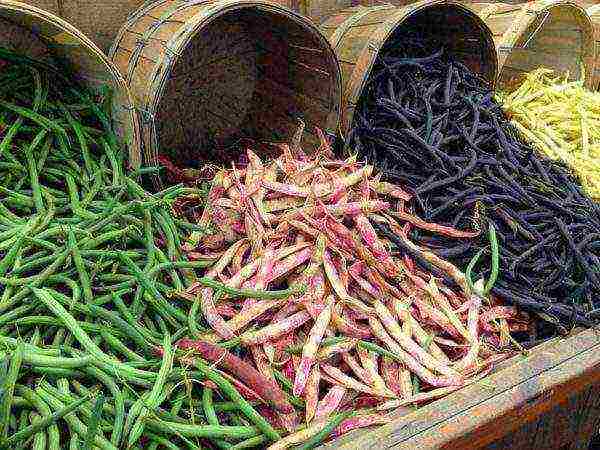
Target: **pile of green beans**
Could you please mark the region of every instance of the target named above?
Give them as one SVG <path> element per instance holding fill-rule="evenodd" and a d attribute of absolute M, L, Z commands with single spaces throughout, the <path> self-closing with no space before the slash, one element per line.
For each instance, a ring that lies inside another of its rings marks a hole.
<path fill-rule="evenodd" d="M 209 261 L 188 261 L 180 249 L 181 237 L 198 227 L 174 215 L 171 207 L 176 198 L 197 196 L 201 203 L 203 191 L 175 186 L 151 195 L 125 169 L 123 150 L 109 127 L 110 119 L 103 104 L 111 102 L 107 94 L 99 99 L 66 78 L 60 70 L 0 49 L 0 129 L 0 449 L 100 449 L 260 448 L 272 440 L 249 418 L 261 416 L 225 381 L 212 393 L 205 380 L 221 380 L 219 373 L 208 364 L 185 367 L 175 353 L 175 340 L 208 330 L 201 317 L 188 329 L 191 304 L 172 298 L 171 293 L 187 288 L 196 278 L 194 270 L 206 266 Z"/>

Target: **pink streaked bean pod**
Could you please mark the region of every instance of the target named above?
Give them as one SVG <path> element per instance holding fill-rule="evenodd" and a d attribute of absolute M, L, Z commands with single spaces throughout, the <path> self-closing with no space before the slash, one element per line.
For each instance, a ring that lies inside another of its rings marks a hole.
<path fill-rule="evenodd" d="M 297 396 L 301 395 L 304 389 L 311 367 L 314 362 L 319 346 L 331 319 L 333 309 L 335 302 L 334 296 L 330 296 L 327 300 L 325 309 L 320 313 L 312 327 L 306 342 L 303 348 L 302 355 L 299 368 L 298 368 L 294 382 L 293 390 L 293 394 Z"/>
<path fill-rule="evenodd" d="M 330 389 L 319 403 L 318 403 L 315 415 L 315 420 L 317 420 L 328 417 L 339 408 L 341 402 L 346 392 L 346 388 L 342 386 L 337 385 L 330 388 Z"/>

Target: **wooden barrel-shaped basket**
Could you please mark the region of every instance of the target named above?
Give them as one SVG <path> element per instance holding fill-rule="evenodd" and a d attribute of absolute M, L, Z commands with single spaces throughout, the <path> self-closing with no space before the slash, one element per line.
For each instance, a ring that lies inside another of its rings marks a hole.
<path fill-rule="evenodd" d="M 524 74 L 543 66 L 563 74 L 568 72 L 572 79 L 579 79 L 583 74 L 590 85 L 594 67 L 594 48 L 593 29 L 590 19 L 582 8 L 571 2 L 541 0 L 520 5 L 501 3 L 476 3 L 471 5 L 492 31 L 498 55 L 499 69 L 498 86 L 509 91 L 521 82 Z"/>
<path fill-rule="evenodd" d="M 584 7 L 592 22 L 594 30 L 595 49 L 594 64 L 594 70 L 591 81 L 593 89 L 600 90 L 600 5 L 597 1 L 593 3 L 585 2 Z"/>
<path fill-rule="evenodd" d="M 119 30 L 126 21 L 129 15 L 144 3 L 144 0 L 20 0 L 38 8 L 43 9 L 62 18 L 76 27 L 89 37 L 102 51 L 107 52 Z"/>
<path fill-rule="evenodd" d="M 59 65 L 72 74 L 78 82 L 88 88 L 92 94 L 101 94 L 106 86 L 111 90 L 112 106 L 112 121 L 114 130 L 126 147 L 130 167 L 138 168 L 141 159 L 139 123 L 132 98 L 124 80 L 117 69 L 98 47 L 91 42 L 81 31 L 58 17 L 44 10 L 22 3 L 10 0 L 0 0 L 0 33 L 1 45 L 29 57 Z"/>
<path fill-rule="evenodd" d="M 497 64 L 494 46 L 490 31 L 481 19 L 466 6 L 457 2 L 424 0 L 402 7 L 386 5 L 367 7 L 361 6 L 348 9 L 331 17 L 321 25 L 321 29 L 328 38 L 337 55 L 342 70 L 343 90 L 341 131 L 342 135 L 348 133 L 353 124 L 354 111 L 369 77 L 372 68 L 385 43 L 410 31 L 419 30 L 437 45 L 442 46 L 451 54 L 493 84 L 495 77 Z"/>
<path fill-rule="evenodd" d="M 341 77 L 338 63 L 328 41 L 310 21 L 278 5 L 262 1 L 234 0 L 172 2 L 161 0 L 139 10 L 120 32 L 109 54 L 125 76 L 142 116 L 142 138 L 146 160 L 150 165 L 156 162 L 159 151 L 171 154 L 179 164 L 193 164 L 216 148 L 227 148 L 242 137 L 265 141 L 289 141 L 297 129 L 300 117 L 306 124 L 304 142 L 316 143 L 315 127 L 335 130 L 339 120 L 341 96 Z"/>

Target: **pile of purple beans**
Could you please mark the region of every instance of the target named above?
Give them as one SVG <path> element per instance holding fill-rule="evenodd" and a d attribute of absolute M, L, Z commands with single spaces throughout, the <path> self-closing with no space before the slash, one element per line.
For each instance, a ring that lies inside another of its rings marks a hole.
<path fill-rule="evenodd" d="M 550 160 L 521 140 L 508 121 L 488 84 L 462 64 L 447 56 L 443 50 L 433 50 L 417 41 L 402 40 L 382 50 L 357 109 L 348 145 L 380 170 L 388 180 L 402 183 L 415 195 L 407 209 L 426 220 L 464 230 L 487 230 L 490 223 L 495 227 L 500 250 L 500 270 L 492 293 L 504 301 L 521 307 L 559 325 L 593 325 L 600 317 L 600 207 L 583 192 L 576 179 L 564 165 Z M 415 228 L 409 237 L 427 246 L 464 269 L 482 248 L 484 253 L 473 270 L 473 278 L 490 277 L 491 251 L 485 231 L 473 239 L 456 239 Z"/>

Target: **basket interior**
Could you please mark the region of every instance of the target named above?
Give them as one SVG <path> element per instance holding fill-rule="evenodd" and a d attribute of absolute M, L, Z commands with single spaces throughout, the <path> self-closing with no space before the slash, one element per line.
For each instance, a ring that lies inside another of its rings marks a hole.
<path fill-rule="evenodd" d="M 195 166 L 204 161 L 224 162 L 233 156 L 221 153 L 242 138 L 249 138 L 261 141 L 288 141 L 297 129 L 299 117 L 305 122 L 308 141 L 315 126 L 336 126 L 341 92 L 338 66 L 334 55 L 326 41 L 314 28 L 292 14 L 267 7 L 243 6 L 220 14 L 198 30 L 178 57 L 157 108 L 156 122 L 160 151 L 175 157 L 177 164 Z"/>
<path fill-rule="evenodd" d="M 586 63 L 592 49 L 587 47 L 592 45 L 590 31 L 586 25 L 586 19 L 583 11 L 568 4 L 558 4 L 547 8 L 536 15 L 528 14 L 526 18 L 529 22 L 525 32 L 520 35 L 510 52 L 499 74 L 499 85 L 509 90 L 522 82 L 525 74 L 541 67 L 546 67 L 554 70 L 561 74 L 569 73 L 571 79 L 580 79 L 582 74 L 582 63 Z M 590 76 L 591 71 L 587 71 L 586 78 Z"/>
<path fill-rule="evenodd" d="M 388 39 L 391 42 L 398 42 L 409 31 L 416 31 L 423 36 L 427 36 L 434 48 L 443 48 L 456 59 L 462 62 L 473 71 L 480 74 L 483 78 L 493 83 L 496 71 L 496 57 L 494 45 L 491 35 L 485 24 L 478 16 L 467 9 L 455 4 L 438 4 L 436 5 L 427 5 L 414 11 L 396 28 Z"/>
<path fill-rule="evenodd" d="M 29 57 L 47 62 L 51 62 L 51 57 L 47 46 L 36 35 L 26 28 L 15 23 L 11 20 L 0 15 L 0 34 L 1 46 L 20 53 Z"/>

